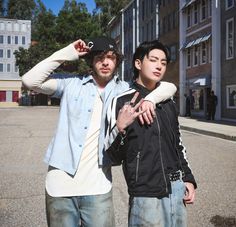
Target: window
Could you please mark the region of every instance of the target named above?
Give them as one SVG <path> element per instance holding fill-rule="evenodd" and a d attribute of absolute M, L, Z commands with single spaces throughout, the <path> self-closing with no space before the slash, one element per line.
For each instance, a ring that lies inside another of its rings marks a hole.
<path fill-rule="evenodd" d="M 0 22 L 0 30 L 3 30 L 1 31 L 5 30 L 5 26 L 3 22 Z"/>
<path fill-rule="evenodd" d="M 11 36 L 7 36 L 7 43 L 10 44 L 11 44 Z"/>
<path fill-rule="evenodd" d="M 233 54 L 234 44 L 234 21 L 232 17 L 231 19 L 227 20 L 226 23 L 226 59 L 229 59 L 233 58 L 234 52 Z"/>
<path fill-rule="evenodd" d="M 3 63 L 0 63 L 0 72 L 3 72 Z"/>
<path fill-rule="evenodd" d="M 0 91 L 0 102 L 6 102 L 6 91 Z"/>
<path fill-rule="evenodd" d="M 11 66 L 8 62 L 7 67 L 7 72 L 10 72 L 11 70 Z"/>
<path fill-rule="evenodd" d="M 206 42 L 203 42 L 201 45 L 201 64 L 205 64 L 207 61 L 207 53 Z"/>
<path fill-rule="evenodd" d="M 170 48 L 170 53 L 171 61 L 176 61 L 177 56 L 176 51 L 176 46 L 174 45 L 173 44 Z"/>
<path fill-rule="evenodd" d="M 18 23 L 14 23 L 14 31 L 19 31 L 19 24 Z"/>
<path fill-rule="evenodd" d="M 194 24 L 197 24 L 198 22 L 198 6 L 195 2 L 194 7 L 194 12 L 193 16 L 194 16 L 193 20 Z"/>
<path fill-rule="evenodd" d="M 234 5 L 234 0 L 227 0 L 225 1 L 226 5 L 225 7 L 226 9 L 227 10 L 233 7 Z"/>
<path fill-rule="evenodd" d="M 187 50 L 187 66 L 188 68 L 191 67 L 191 50 L 189 47 Z"/>
<path fill-rule="evenodd" d="M 143 0 L 142 2 L 142 20 L 144 20 L 145 6 L 145 4 Z"/>
<path fill-rule="evenodd" d="M 4 39 L 3 35 L 0 35 L 0 44 L 3 44 L 4 43 Z"/>
<path fill-rule="evenodd" d="M 21 31 L 24 31 L 25 33 L 26 29 L 26 24 L 23 23 L 21 26 Z"/>
<path fill-rule="evenodd" d="M 191 12 L 190 7 L 188 7 L 187 12 L 187 27 L 189 28 L 191 25 Z"/>
<path fill-rule="evenodd" d="M 0 58 L 3 58 L 3 49 L 0 49 Z"/>
<path fill-rule="evenodd" d="M 15 71 L 17 74 L 18 70 L 18 67 L 15 63 Z"/>
<path fill-rule="evenodd" d="M 199 47 L 198 46 L 194 46 L 194 52 L 193 65 L 196 66 L 198 65 L 199 61 Z"/>
<path fill-rule="evenodd" d="M 156 38 L 154 36 L 154 23 L 152 18 L 151 23 L 151 39 L 152 39 Z"/>
<path fill-rule="evenodd" d="M 209 11 L 208 9 L 209 15 L 210 18 L 212 15 L 212 0 L 209 0 L 208 5 Z"/>
<path fill-rule="evenodd" d="M 18 102 L 19 100 L 19 92 L 17 91 L 12 91 L 12 101 L 14 102 Z"/>
<path fill-rule="evenodd" d="M 18 44 L 18 36 L 15 36 L 15 44 Z"/>
<path fill-rule="evenodd" d="M 7 58 L 11 58 L 11 50 L 9 48 L 7 51 Z"/>
<path fill-rule="evenodd" d="M 234 109 L 236 109 L 236 84 L 234 85 L 230 85 L 226 86 L 226 97 L 227 95 L 226 99 L 227 98 L 226 102 L 227 104 L 227 108 Z"/>
<path fill-rule="evenodd" d="M 212 44 L 211 40 L 209 40 L 208 45 L 208 52 L 209 58 L 208 56 L 209 62 L 212 62 Z"/>
<path fill-rule="evenodd" d="M 22 36 L 22 45 L 25 45 L 26 43 L 26 37 L 24 36 Z"/>
<path fill-rule="evenodd" d="M 12 31 L 12 26 L 11 22 L 8 22 L 7 25 L 7 31 Z"/>
<path fill-rule="evenodd" d="M 205 20 L 206 18 L 206 0 L 202 0 L 201 5 L 201 20 Z"/>

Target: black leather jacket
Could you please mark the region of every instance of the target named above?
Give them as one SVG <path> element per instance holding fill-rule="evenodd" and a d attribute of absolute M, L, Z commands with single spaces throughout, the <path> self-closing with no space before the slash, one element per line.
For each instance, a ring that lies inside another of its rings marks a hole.
<path fill-rule="evenodd" d="M 128 186 L 128 191 L 131 196 L 156 197 L 162 198 L 171 194 L 170 180 L 167 174 L 181 170 L 183 173 L 183 181 L 193 183 L 196 189 L 196 182 L 187 161 L 185 148 L 182 144 L 182 141 L 179 129 L 178 116 L 175 103 L 170 99 L 161 103 L 156 106 L 156 118 L 154 119 L 154 123 L 149 126 L 146 125 L 142 126 L 137 119 L 126 129 L 126 134 L 124 135 L 118 133 L 115 139 L 111 142 L 110 146 L 106 151 L 114 164 L 120 164 L 122 163 L 124 175 Z M 111 112 L 117 116 L 112 116 L 115 120 L 124 103 L 131 100 L 135 92 L 139 91 L 139 100 L 147 95 L 150 91 L 138 84 L 134 83 L 133 88 L 113 100 L 112 109 L 116 111 L 111 111 Z M 114 133 L 115 127 L 112 127 L 111 122 L 108 122 L 109 125 L 107 135 Z"/>

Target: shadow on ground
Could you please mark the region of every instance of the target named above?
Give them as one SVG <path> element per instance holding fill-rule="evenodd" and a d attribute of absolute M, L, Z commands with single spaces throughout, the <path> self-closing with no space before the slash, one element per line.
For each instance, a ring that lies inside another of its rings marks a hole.
<path fill-rule="evenodd" d="M 215 215 L 217 216 L 213 216 L 210 221 L 215 227 L 236 227 L 236 218 L 234 217 L 223 217 L 219 215 Z"/>

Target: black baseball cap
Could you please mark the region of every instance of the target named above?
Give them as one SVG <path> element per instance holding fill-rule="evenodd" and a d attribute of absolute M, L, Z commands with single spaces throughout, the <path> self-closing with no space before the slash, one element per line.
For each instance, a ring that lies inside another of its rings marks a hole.
<path fill-rule="evenodd" d="M 91 39 L 88 43 L 89 48 L 90 46 L 90 54 L 91 52 L 95 52 L 112 51 L 119 52 L 118 47 L 114 39 L 113 39 L 109 37 L 101 36 L 103 37 L 97 37 L 93 39 Z"/>

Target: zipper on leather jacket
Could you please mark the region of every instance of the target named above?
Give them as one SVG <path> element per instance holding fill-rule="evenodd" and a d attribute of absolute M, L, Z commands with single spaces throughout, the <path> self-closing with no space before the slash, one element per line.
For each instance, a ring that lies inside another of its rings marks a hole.
<path fill-rule="evenodd" d="M 136 159 L 136 171 L 135 180 L 137 183 L 138 177 L 139 168 L 140 158 L 140 150 L 137 154 Z"/>
<path fill-rule="evenodd" d="M 178 147 L 177 149 L 176 142 L 177 140 L 171 124 L 171 122 L 167 113 L 165 109 L 163 107 L 163 110 L 165 113 L 167 117 L 170 129 L 174 139 L 174 144 L 178 158 L 179 163 L 182 173 L 182 177 L 186 176 L 185 175 L 185 174 L 182 164 L 179 152 L 178 151 Z"/>
<path fill-rule="evenodd" d="M 158 129 L 158 133 L 159 149 L 160 157 L 161 161 L 161 165 L 163 176 L 165 183 L 165 188 L 167 194 L 168 192 L 167 180 L 166 177 L 164 167 L 163 161 L 162 150 L 161 142 L 160 133 L 160 125 L 157 117 L 155 118 L 156 120 Z"/>

